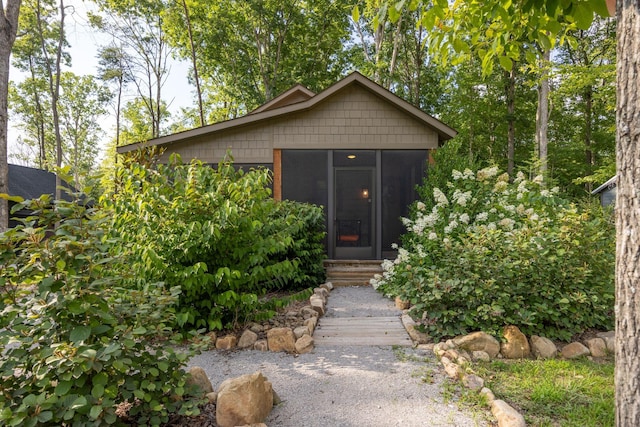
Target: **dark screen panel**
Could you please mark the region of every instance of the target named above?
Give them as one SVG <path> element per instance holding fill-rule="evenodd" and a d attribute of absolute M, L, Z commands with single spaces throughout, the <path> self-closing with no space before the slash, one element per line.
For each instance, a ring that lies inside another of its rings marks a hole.
<path fill-rule="evenodd" d="M 406 231 L 400 219 L 408 215 L 409 207 L 417 198 L 416 186 L 422 183 L 426 170 L 428 155 L 428 150 L 382 150 L 382 249 L 383 253 L 391 250 L 391 243 L 399 243 L 399 237 Z"/>
<path fill-rule="evenodd" d="M 327 150 L 282 150 L 282 198 L 285 199 L 310 203 L 323 206 L 326 209 L 328 201 L 328 171 Z"/>

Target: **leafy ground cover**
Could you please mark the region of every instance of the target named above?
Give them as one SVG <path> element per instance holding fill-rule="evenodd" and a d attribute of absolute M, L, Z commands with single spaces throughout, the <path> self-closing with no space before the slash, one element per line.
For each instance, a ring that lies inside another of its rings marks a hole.
<path fill-rule="evenodd" d="M 485 385 L 493 391 L 497 398 L 505 400 L 521 412 L 530 426 L 550 427 L 555 426 L 571 427 L 594 426 L 614 426 L 614 364 L 613 357 L 605 359 L 597 361 L 584 359 L 571 361 L 556 359 L 543 360 L 499 361 L 480 363 L 474 366 L 474 370 L 485 379 Z"/>
<path fill-rule="evenodd" d="M 187 358 L 208 345 L 207 339 L 192 341 L 188 349 L 174 350 L 188 336 L 258 318 L 264 319 L 294 300 L 308 296 L 310 290 L 300 290 L 316 284 L 322 271 L 324 220 L 321 209 L 311 205 L 276 202 L 269 198 L 269 174 L 267 170 L 238 171 L 227 161 L 216 169 L 196 163 L 181 165 L 177 162 L 151 169 L 136 165 L 121 170 L 118 193 L 96 202 L 83 193 L 73 194 L 74 202 L 51 200 L 50 195 L 16 204 L 15 210 L 24 208 L 34 213 L 14 228 L 0 234 L 0 374 L 0 424 L 28 426 L 45 425 L 162 425 L 174 418 L 198 416 L 202 394 L 190 384 L 184 369 Z"/>

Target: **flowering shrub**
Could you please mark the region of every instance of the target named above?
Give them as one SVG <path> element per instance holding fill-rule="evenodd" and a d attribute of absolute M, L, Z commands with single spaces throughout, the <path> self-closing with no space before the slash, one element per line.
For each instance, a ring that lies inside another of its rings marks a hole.
<path fill-rule="evenodd" d="M 231 162 L 221 162 L 216 169 L 195 161 L 184 165 L 176 155 L 170 164 L 150 168 L 137 164 L 119 170 L 117 194 L 103 196 L 100 202 L 115 212 L 111 226 L 112 235 L 124 242 L 130 250 L 129 263 L 142 285 L 148 282 L 162 282 L 167 289 L 178 287 L 181 291 L 176 305 L 175 327 L 185 330 L 207 328 L 211 330 L 234 326 L 238 323 L 272 316 L 276 307 L 288 304 L 290 298 L 307 298 L 311 287 L 325 279 L 322 261 L 324 257 L 324 216 L 321 207 L 293 202 L 276 202 L 270 196 L 269 183 L 271 178 L 268 169 L 236 170 Z M 289 291 L 303 291 L 285 298 L 274 298 L 267 302 L 262 298 L 269 293 L 283 289 Z M 140 283 L 131 283 L 132 288 L 140 288 Z"/>
<path fill-rule="evenodd" d="M 403 220 L 408 231 L 394 261 L 386 260 L 383 264 L 384 273 L 372 280 L 372 285 L 389 296 L 398 296 L 412 303 L 411 313 L 434 338 L 457 335 L 479 330 L 497 334 L 504 325 L 517 325 L 525 333 L 565 339 L 588 328 L 611 328 L 613 320 L 614 280 L 614 228 L 598 208 L 580 209 L 559 197 L 557 188 L 546 189 L 540 176 L 528 181 L 521 172 L 511 184 L 506 174 L 500 174 L 496 166 L 474 172 L 468 169 L 462 172 L 454 170 L 446 188 L 433 188 L 433 207 L 429 211 L 423 201 L 417 202 L 410 219 Z"/>

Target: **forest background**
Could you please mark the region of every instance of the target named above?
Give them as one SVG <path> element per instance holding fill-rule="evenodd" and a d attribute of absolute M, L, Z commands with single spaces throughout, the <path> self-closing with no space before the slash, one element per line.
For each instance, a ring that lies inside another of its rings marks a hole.
<path fill-rule="evenodd" d="M 96 171 L 113 168 L 114 147 L 241 116 L 299 82 L 317 93 L 355 69 L 458 130 L 458 155 L 473 157 L 513 173 L 516 169 L 536 175 L 541 167 L 567 197 L 581 197 L 615 174 L 615 20 L 596 17 L 552 38 L 527 37 L 526 32 L 511 31 L 511 38 L 499 55 L 483 55 L 482 51 L 496 44 L 488 30 L 481 36 L 469 32 L 468 43 L 459 42 L 438 51 L 428 49 L 441 42 L 437 33 L 425 31 L 422 6 L 398 12 L 376 0 L 320 0 L 215 0 L 146 1 L 100 0 L 81 4 L 89 10 L 85 19 L 79 15 L 80 5 L 62 0 L 24 0 L 22 7 L 20 29 L 12 54 L 13 74 L 9 100 L 11 124 L 19 136 L 11 142 L 10 162 L 51 169 L 59 162 L 69 166 L 79 184 Z M 75 73 L 85 59 L 74 52 L 70 35 L 80 20 L 95 35 L 97 68 L 92 74 Z M 176 87 L 184 96 L 176 103 Z M 526 30 L 526 13 L 519 22 Z"/>

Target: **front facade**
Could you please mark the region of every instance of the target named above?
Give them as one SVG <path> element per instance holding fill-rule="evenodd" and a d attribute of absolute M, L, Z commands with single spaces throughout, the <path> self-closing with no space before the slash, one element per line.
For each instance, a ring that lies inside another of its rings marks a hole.
<path fill-rule="evenodd" d="M 308 202 L 324 206 L 327 222 L 327 254 L 332 259 L 379 259 L 393 255 L 391 244 L 396 242 L 404 229 L 399 218 L 407 214 L 408 207 L 415 198 L 415 186 L 422 182 L 432 150 L 457 134 L 454 130 L 357 73 L 354 73 L 317 95 L 302 86 L 296 86 L 246 116 L 141 143 L 117 148 L 121 154 L 147 146 L 159 146 L 166 149 L 160 161 L 167 161 L 171 153 L 179 153 L 185 162 L 195 157 L 205 163 L 216 164 L 230 151 L 237 165 L 244 167 L 265 166 L 272 170 L 274 198 Z"/>

